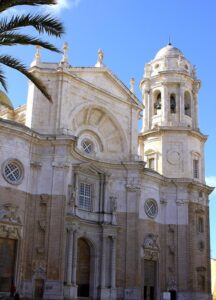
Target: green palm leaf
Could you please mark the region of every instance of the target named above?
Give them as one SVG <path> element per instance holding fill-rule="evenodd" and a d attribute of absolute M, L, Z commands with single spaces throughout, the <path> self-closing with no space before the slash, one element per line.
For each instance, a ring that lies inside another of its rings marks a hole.
<path fill-rule="evenodd" d="M 26 27 L 32 27 L 40 34 L 46 33 L 46 34 L 57 37 L 61 37 L 64 32 L 64 28 L 61 22 L 49 15 L 42 15 L 38 14 L 34 15 L 30 14 L 26 14 L 19 16 L 13 16 L 10 18 L 0 18 L 0 46 L 28 45 L 35 45 L 40 46 L 49 50 L 57 52 L 61 52 L 52 44 L 48 42 L 44 41 L 39 38 L 30 36 L 26 34 L 22 34 L 19 30 Z M 19 61 L 12 57 L 7 55 L 0 55 L 0 64 L 4 65 L 17 70 L 23 74 L 32 81 L 48 100 L 52 101 L 51 97 L 47 91 L 45 86 L 41 81 L 28 71 L 27 67 Z M 0 0 L 0 12 L 3 12 L 8 9 L 15 6 L 24 5 L 34 6 L 41 5 L 53 5 L 57 3 L 56 0 Z M 7 90 L 7 86 L 6 79 L 2 70 L 0 68 L 0 83 L 5 90 Z"/>
<path fill-rule="evenodd" d="M 12 32 L 8 34 L 0 34 L 0 46 L 5 45 L 3 46 L 22 45 L 31 45 L 40 46 L 49 50 L 59 53 L 61 53 L 61 51 L 56 48 L 56 47 L 49 43 L 36 38 L 31 37 L 27 35 L 17 34 L 16 34 Z"/>
<path fill-rule="evenodd" d="M 0 83 L 4 89 L 6 92 L 7 90 L 7 85 L 6 78 L 2 69 L 0 69 Z"/>
<path fill-rule="evenodd" d="M 19 29 L 23 27 L 30 26 L 34 27 L 39 33 L 46 33 L 54 36 L 59 37 L 64 33 L 64 29 L 62 23 L 48 15 L 43 15 L 45 16 L 26 14 L 28 15 L 14 16 L 9 20 L 6 17 L 2 20 L 0 20 L 0 33 L 3 33 L 7 31 L 11 31 Z"/>
<path fill-rule="evenodd" d="M 40 80 L 35 76 L 29 72 L 26 66 L 24 65 L 18 60 L 10 56 L 6 55 L 0 55 L 0 64 L 2 64 L 14 69 L 18 70 L 20 72 L 24 75 L 36 85 L 36 86 L 49 101 L 52 102 L 52 99 L 50 95 L 47 91 L 46 87 L 44 85 L 41 80 Z M 3 80 L 1 81 L 0 79 L 0 82 L 5 89 L 5 85 Z M 4 77 L 3 78 L 4 80 Z"/>
<path fill-rule="evenodd" d="M 4 11 L 9 8 L 20 5 L 28 5 L 32 6 L 43 5 L 51 5 L 56 4 L 57 1 L 55 0 L 0 0 L 0 12 Z"/>

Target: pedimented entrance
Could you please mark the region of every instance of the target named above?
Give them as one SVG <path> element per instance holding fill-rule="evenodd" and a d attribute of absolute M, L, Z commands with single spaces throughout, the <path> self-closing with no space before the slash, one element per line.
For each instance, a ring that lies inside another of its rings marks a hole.
<path fill-rule="evenodd" d="M 155 300 L 156 298 L 156 261 L 146 260 L 144 260 L 144 295 L 143 299 L 146 300 Z"/>
<path fill-rule="evenodd" d="M 90 270 L 91 250 L 89 245 L 85 239 L 79 237 L 78 242 L 77 261 L 77 272 L 76 276 L 77 280 L 78 292 L 77 290 L 78 297 L 89 297 L 90 295 Z"/>

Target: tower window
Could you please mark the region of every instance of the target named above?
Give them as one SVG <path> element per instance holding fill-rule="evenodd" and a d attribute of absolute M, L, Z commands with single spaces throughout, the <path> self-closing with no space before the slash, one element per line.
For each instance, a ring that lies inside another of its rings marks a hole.
<path fill-rule="evenodd" d="M 156 115 L 157 114 L 157 110 L 160 110 L 161 108 L 161 93 L 159 92 L 156 97 L 155 99 L 154 106 L 154 114 Z"/>
<path fill-rule="evenodd" d="M 197 159 L 193 159 L 193 177 L 195 178 L 199 178 L 199 160 Z"/>
<path fill-rule="evenodd" d="M 171 94 L 170 99 L 170 112 L 172 113 L 176 113 L 176 103 L 175 94 Z"/>
<path fill-rule="evenodd" d="M 202 217 L 198 217 L 197 228 L 197 229 L 199 233 L 203 233 L 204 231 L 204 225 L 203 218 Z"/>
<path fill-rule="evenodd" d="M 92 207 L 92 196 L 91 185 L 89 184 L 84 183 L 80 183 L 79 188 L 79 208 L 81 208 L 90 211 Z"/>
<path fill-rule="evenodd" d="M 149 158 L 148 161 L 148 168 L 152 169 L 153 171 L 155 168 L 155 159 L 153 158 Z"/>
<path fill-rule="evenodd" d="M 191 116 L 191 97 L 189 92 L 187 90 L 184 95 L 184 109 L 185 115 L 190 116 Z"/>

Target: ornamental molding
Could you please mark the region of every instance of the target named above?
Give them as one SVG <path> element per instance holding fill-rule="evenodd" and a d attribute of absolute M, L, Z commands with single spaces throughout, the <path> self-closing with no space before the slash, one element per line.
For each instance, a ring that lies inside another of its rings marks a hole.
<path fill-rule="evenodd" d="M 158 235 L 157 235 L 150 233 L 144 238 L 143 248 L 146 249 L 150 249 L 155 251 L 159 251 L 159 246 L 157 241 L 158 239 Z"/>
<path fill-rule="evenodd" d="M 30 161 L 30 165 L 32 168 L 39 169 L 42 167 L 42 163 L 37 161 L 32 161 L 34 160 Z"/>
<path fill-rule="evenodd" d="M 41 260 L 35 260 L 34 262 L 33 260 L 32 270 L 35 278 L 36 277 L 40 277 L 44 279 L 46 278 L 46 272 L 47 266 L 45 261 Z"/>
<path fill-rule="evenodd" d="M 0 236 L 4 238 L 16 239 L 20 239 L 22 236 L 22 230 L 21 228 L 17 226 L 4 224 L 0 224 Z"/>
<path fill-rule="evenodd" d="M 0 206 L 0 222 L 12 223 L 15 224 L 22 225 L 22 222 L 21 217 L 19 213 L 19 207 L 15 205 L 10 203 L 7 203 Z"/>
<path fill-rule="evenodd" d="M 70 166 L 71 165 L 67 162 L 63 162 L 53 161 L 52 163 L 52 167 L 59 168 L 69 168 Z"/>
<path fill-rule="evenodd" d="M 142 247 L 143 253 L 143 257 L 144 259 L 157 261 L 159 258 L 159 246 L 157 241 L 158 237 L 158 235 L 155 235 L 150 233 L 144 238 L 144 242 Z"/>
<path fill-rule="evenodd" d="M 141 187 L 140 189 L 140 186 L 135 185 L 131 184 L 127 184 L 126 187 L 127 191 L 136 192 L 136 191 L 140 191 Z"/>

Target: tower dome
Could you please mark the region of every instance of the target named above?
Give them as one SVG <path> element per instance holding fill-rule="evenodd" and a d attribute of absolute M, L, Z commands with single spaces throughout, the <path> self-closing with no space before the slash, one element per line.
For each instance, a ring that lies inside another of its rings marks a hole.
<path fill-rule="evenodd" d="M 158 75 L 162 72 L 180 72 L 190 76 L 196 79 L 196 71 L 191 64 L 184 55 L 181 50 L 169 43 L 169 44 L 159 50 L 154 58 L 148 63 L 147 63 L 145 67 L 144 78 L 148 78 L 153 77 Z"/>
<path fill-rule="evenodd" d="M 176 57 L 183 56 L 183 54 L 179 49 L 175 47 L 170 43 L 158 51 L 154 59 L 160 59 L 164 57 Z"/>

